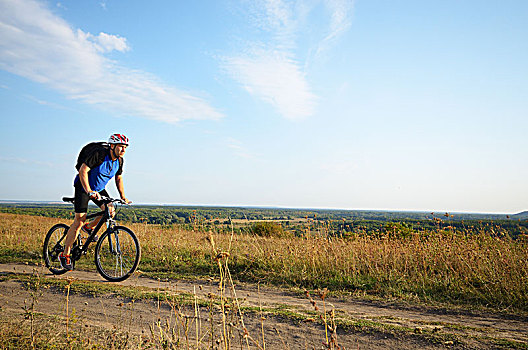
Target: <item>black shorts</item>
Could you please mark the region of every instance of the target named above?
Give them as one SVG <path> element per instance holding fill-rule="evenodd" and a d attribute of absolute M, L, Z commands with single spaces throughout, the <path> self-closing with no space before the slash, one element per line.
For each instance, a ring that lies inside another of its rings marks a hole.
<path fill-rule="evenodd" d="M 87 213 L 88 205 L 90 198 L 79 181 L 76 182 L 74 187 L 75 189 L 74 203 L 75 213 Z M 109 197 L 109 195 L 105 189 L 99 192 L 101 196 Z M 99 200 L 91 200 L 99 207 L 104 203 Z"/>

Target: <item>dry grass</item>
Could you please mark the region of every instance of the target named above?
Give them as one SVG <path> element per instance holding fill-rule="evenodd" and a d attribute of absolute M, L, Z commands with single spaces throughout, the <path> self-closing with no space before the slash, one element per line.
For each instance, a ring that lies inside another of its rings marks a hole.
<path fill-rule="evenodd" d="M 73 350 L 96 349 L 128 349 L 133 347 L 129 344 L 140 344 L 140 346 L 134 346 L 135 349 L 154 349 L 154 347 L 141 346 L 142 342 L 141 338 L 137 336 L 132 336 L 126 332 L 122 331 L 98 329 L 92 328 L 88 329 L 79 325 L 72 327 L 66 332 L 64 321 L 53 317 L 39 315 L 34 322 L 35 331 L 32 330 L 33 323 L 30 325 L 26 320 L 22 320 L 12 317 L 6 318 L 0 317 L 0 349 L 12 350 L 19 349 L 69 349 Z"/>
<path fill-rule="evenodd" d="M 357 235 L 347 239 L 330 239 L 321 234 L 287 238 L 259 237 L 250 234 L 234 235 L 209 232 L 199 229 L 189 231 L 176 227 L 166 229 L 156 225 L 130 224 L 141 241 L 143 256 L 139 269 L 146 273 L 159 276 L 212 276 L 218 273 L 218 266 L 215 262 L 218 252 L 230 252 L 228 265 L 233 278 L 240 280 L 264 282 L 304 288 L 327 288 L 332 291 L 343 291 L 389 297 L 458 303 L 469 305 L 483 305 L 499 309 L 528 310 L 528 243 L 526 239 L 513 240 L 507 235 L 490 236 L 485 234 L 465 232 L 457 234 L 451 230 L 416 233 L 406 238 L 388 238 Z M 46 230 L 61 219 L 5 214 L 0 214 L 0 256 L 3 262 L 8 258 L 20 260 L 39 257 L 42 243 Z M 212 236 L 215 242 L 215 248 L 209 243 Z"/>

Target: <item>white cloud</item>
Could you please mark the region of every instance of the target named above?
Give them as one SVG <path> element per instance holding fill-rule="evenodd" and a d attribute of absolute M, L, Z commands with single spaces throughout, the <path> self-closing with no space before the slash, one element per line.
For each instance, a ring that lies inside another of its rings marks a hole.
<path fill-rule="evenodd" d="M 252 23 L 258 28 L 271 35 L 271 39 L 266 42 L 248 42 L 245 47 L 259 47 L 250 51 L 237 52 L 228 57 L 223 57 L 223 65 L 233 78 L 237 81 L 251 94 L 269 103 L 283 116 L 290 119 L 300 119 L 313 115 L 317 105 L 317 97 L 314 93 L 307 78 L 307 72 L 309 68 L 309 57 L 304 63 L 300 58 L 309 55 L 301 51 L 298 44 L 300 36 L 306 33 L 312 24 L 308 19 L 309 15 L 327 16 L 327 26 L 322 30 L 324 34 L 312 44 L 312 47 L 304 48 L 307 52 L 315 52 L 316 58 L 332 46 L 338 37 L 350 28 L 350 20 L 353 4 L 352 0 L 296 1 L 270 0 L 261 0 L 250 3 L 253 5 L 248 9 Z M 321 2 L 326 10 L 321 12 L 318 6 Z"/>
<path fill-rule="evenodd" d="M 97 37 L 89 33 L 86 33 L 79 29 L 78 28 L 77 33 L 78 37 L 82 40 L 88 41 L 92 43 L 97 51 L 102 53 L 109 52 L 114 50 L 122 52 L 126 52 L 130 49 L 126 41 L 126 38 L 121 37 L 116 35 L 112 35 L 101 32 Z"/>
<path fill-rule="evenodd" d="M 281 0 L 266 0 L 264 3 L 265 11 L 263 12 L 266 16 L 265 20 L 269 26 L 269 30 L 273 31 L 277 40 L 283 45 L 286 45 L 294 39 L 295 29 L 295 22 L 293 16 L 293 12 L 292 4 L 285 3 Z"/>
<path fill-rule="evenodd" d="M 308 84 L 304 76 L 299 67 L 299 64 L 282 52 L 270 52 L 263 50 L 246 56 L 234 57 L 225 59 L 225 66 L 231 74 L 250 94 L 254 95 L 270 104 L 278 110 L 280 114 L 289 119 L 301 119 L 314 113 L 316 105 L 316 96 L 311 92 Z"/>
<path fill-rule="evenodd" d="M 172 123 L 188 119 L 218 119 L 224 116 L 202 99 L 166 85 L 153 75 L 120 66 L 101 54 L 116 50 L 122 52 L 129 50 L 126 39 L 117 35 L 101 33 L 96 36 L 79 30 L 75 30 L 66 22 L 54 14 L 43 4 L 34 0 L 0 0 L 0 68 L 10 72 L 47 85 L 73 99 L 98 106 L 118 114 L 131 115 Z"/>

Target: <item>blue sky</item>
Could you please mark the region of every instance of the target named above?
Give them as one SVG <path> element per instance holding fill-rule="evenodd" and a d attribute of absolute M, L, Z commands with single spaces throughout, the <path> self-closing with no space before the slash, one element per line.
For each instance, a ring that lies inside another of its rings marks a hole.
<path fill-rule="evenodd" d="M 514 213 L 527 209 L 528 187 L 527 137 L 528 117 L 528 1 L 389 1 L 367 0 L 285 1 L 279 0 L 231 1 L 84 1 L 0 0 L 0 199 L 33 200 L 56 200 L 73 193 L 74 163 L 80 148 L 89 141 L 104 140 L 113 132 L 125 133 L 132 141 L 125 158 L 124 178 L 127 197 L 137 203 L 257 206 L 504 213 Z M 113 182 L 106 188 L 117 195 Z"/>

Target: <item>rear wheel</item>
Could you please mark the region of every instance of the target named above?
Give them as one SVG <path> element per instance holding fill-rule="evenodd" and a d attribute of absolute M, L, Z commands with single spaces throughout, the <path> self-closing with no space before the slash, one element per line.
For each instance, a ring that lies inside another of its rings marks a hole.
<path fill-rule="evenodd" d="M 113 230 L 105 232 L 99 239 L 95 248 L 95 264 L 98 271 L 102 277 L 109 281 L 114 282 L 122 281 L 131 276 L 138 266 L 140 259 L 140 247 L 139 242 L 132 230 L 122 226 L 116 226 Z"/>
<path fill-rule="evenodd" d="M 59 254 L 64 250 L 64 244 L 66 235 L 69 228 L 70 227 L 65 224 L 60 223 L 53 226 L 48 232 L 46 236 L 44 241 L 43 252 L 43 256 L 46 267 L 54 274 L 58 275 L 63 274 L 68 271 L 61 266 L 58 258 Z"/>

